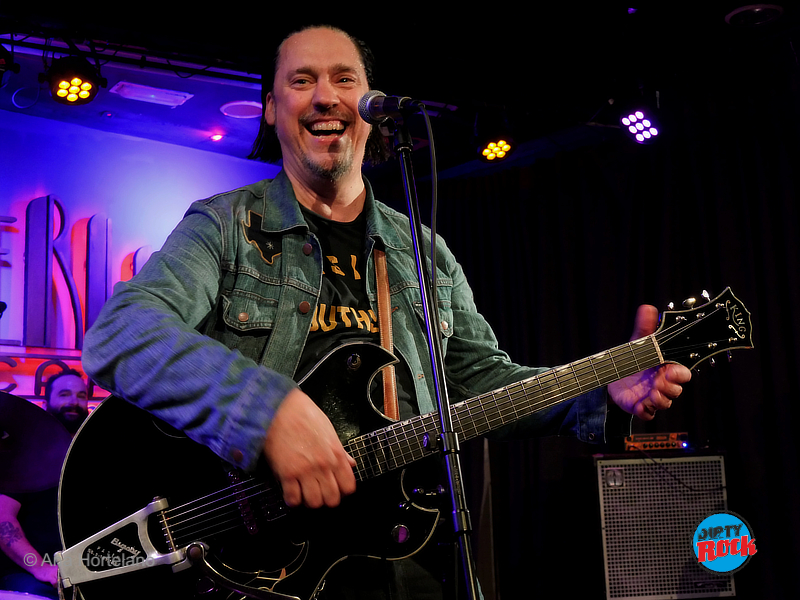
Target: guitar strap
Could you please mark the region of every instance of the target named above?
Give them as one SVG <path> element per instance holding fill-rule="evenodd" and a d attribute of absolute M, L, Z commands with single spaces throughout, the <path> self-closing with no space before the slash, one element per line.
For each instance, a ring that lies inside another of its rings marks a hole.
<path fill-rule="evenodd" d="M 373 251 L 375 262 L 377 291 L 379 332 L 382 347 L 390 352 L 393 352 L 392 323 L 388 275 L 385 252 L 377 249 Z M 382 373 L 384 405 L 384 412 L 390 419 L 399 420 L 399 412 L 394 365 L 390 365 L 383 368 Z"/>

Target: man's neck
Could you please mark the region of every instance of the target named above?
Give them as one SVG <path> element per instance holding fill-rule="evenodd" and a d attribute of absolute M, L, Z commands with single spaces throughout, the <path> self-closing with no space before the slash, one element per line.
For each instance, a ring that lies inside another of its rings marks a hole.
<path fill-rule="evenodd" d="M 339 180 L 334 181 L 326 180 L 315 180 L 310 182 L 293 176 L 291 172 L 287 170 L 287 175 L 291 183 L 297 199 L 300 204 L 315 213 L 329 220 L 343 222 L 351 222 L 363 211 L 366 195 L 366 189 L 360 172 L 348 175 Z"/>

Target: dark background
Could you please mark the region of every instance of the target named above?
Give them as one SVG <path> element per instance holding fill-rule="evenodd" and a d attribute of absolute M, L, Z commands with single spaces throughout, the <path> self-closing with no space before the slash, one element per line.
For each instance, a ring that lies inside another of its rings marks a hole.
<path fill-rule="evenodd" d="M 563 364 L 627 341 L 637 304 L 650 303 L 660 308 L 706 289 L 714 296 L 729 285 L 752 313 L 755 350 L 734 352 L 731 364 L 721 355 L 715 368 L 703 365 L 672 409 L 633 427 L 640 432 L 687 431 L 695 448 L 725 454 L 729 509 L 745 517 L 756 534 L 758 553 L 736 577 L 738 598 L 796 598 L 799 594 L 793 538 L 800 529 L 796 438 L 800 286 L 798 254 L 799 80 L 797 10 L 788 4 L 780 21 L 760 27 L 735 28 L 724 21 L 737 4 L 711 1 L 703 6 L 642 9 L 635 14 L 607 8 L 539 7 L 493 14 L 487 6 L 433 14 L 399 11 L 389 15 L 328 13 L 286 14 L 278 7 L 246 7 L 238 12 L 215 14 L 135 7 L 122 18 L 92 12 L 88 35 L 120 36 L 132 43 L 220 57 L 254 72 L 262 51 L 298 23 L 332 22 L 369 41 L 378 57 L 380 90 L 459 106 L 458 115 L 433 122 L 441 167 L 439 228 L 467 272 L 480 310 L 495 328 L 500 345 L 523 364 Z M 496 590 L 501 598 L 548 596 L 603 598 L 604 591 L 597 494 L 591 454 L 619 452 L 620 440 L 596 447 L 558 438 L 491 444 Z M 509 165 L 488 170 L 471 161 L 470 136 L 476 108 L 485 105 L 507 108 L 525 149 Z M 634 97 L 654 102 L 658 91 L 663 135 L 658 144 L 641 147 L 624 138 L 618 129 L 587 124 L 614 125 L 613 108 Z M 377 190 L 401 208 L 396 162 L 372 171 Z M 471 491 L 480 498 L 482 445 L 471 442 L 464 452 Z M 427 197 L 427 156 L 423 147 L 416 156 L 423 204 Z M 70 19 L 50 12 L 50 26 Z M 580 549 L 572 541 L 579 532 L 584 536 Z"/>

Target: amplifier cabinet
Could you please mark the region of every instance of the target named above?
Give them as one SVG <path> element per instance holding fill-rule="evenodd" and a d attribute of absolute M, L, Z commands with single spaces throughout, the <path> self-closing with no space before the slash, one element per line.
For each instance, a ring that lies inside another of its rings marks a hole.
<path fill-rule="evenodd" d="M 693 552 L 692 541 L 697 526 L 709 515 L 727 509 L 726 487 L 723 456 L 684 456 L 673 458 L 596 458 L 605 570 L 607 600 L 666 599 L 736 596 L 733 575 L 713 573 L 700 565 Z"/>

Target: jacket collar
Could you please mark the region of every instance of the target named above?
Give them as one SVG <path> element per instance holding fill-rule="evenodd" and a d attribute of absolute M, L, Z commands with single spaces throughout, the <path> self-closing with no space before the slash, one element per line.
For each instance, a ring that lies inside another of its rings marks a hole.
<path fill-rule="evenodd" d="M 307 233 L 308 227 L 300 208 L 290 181 L 282 169 L 274 179 L 265 182 L 261 229 L 265 232 L 286 232 L 297 229 Z M 407 247 L 406 235 L 399 229 L 400 223 L 397 218 L 397 213 L 382 203 L 375 199 L 372 187 L 368 180 L 363 177 L 366 191 L 365 206 L 368 236 L 382 242 L 385 246 L 400 249 Z"/>

